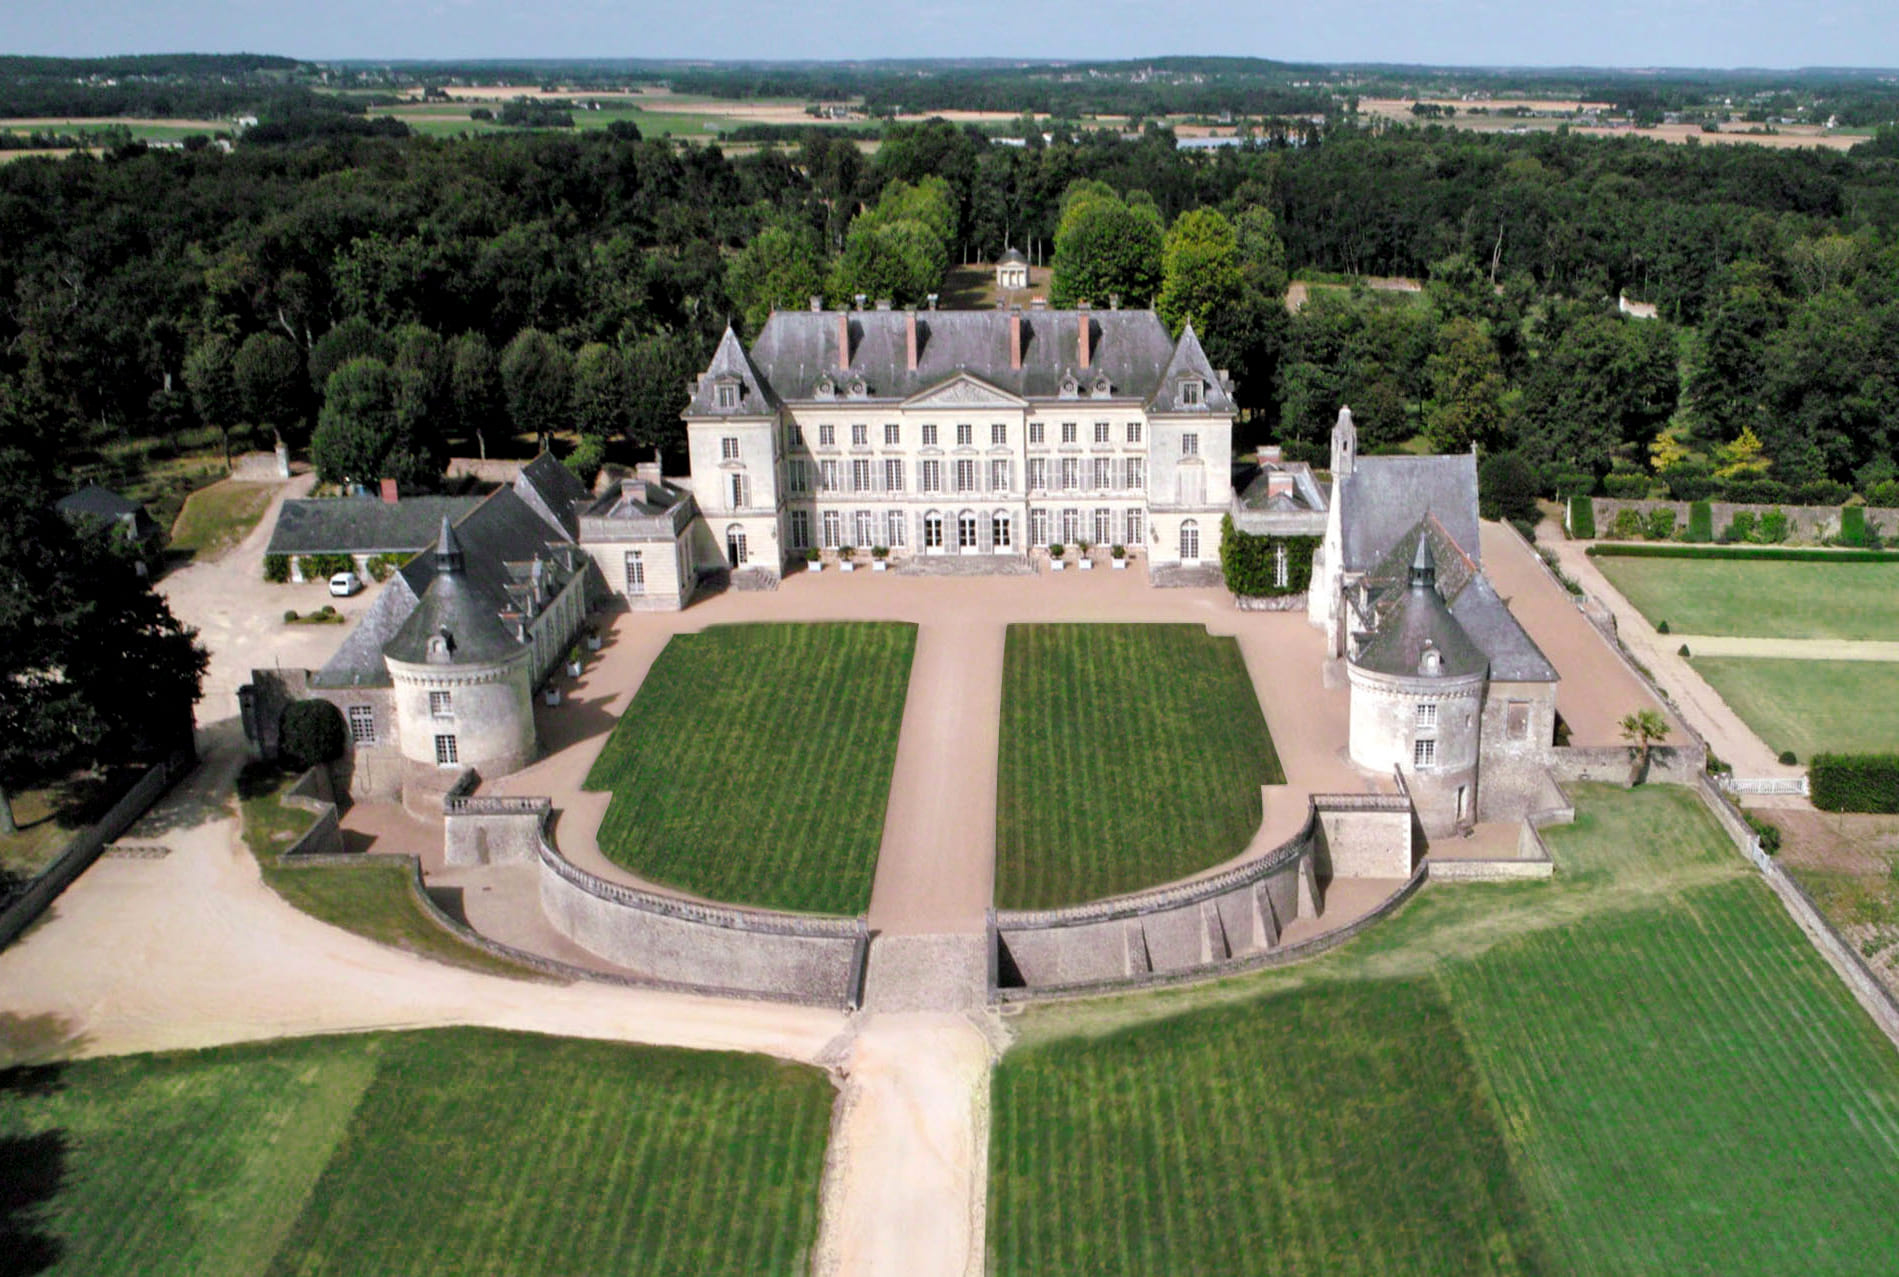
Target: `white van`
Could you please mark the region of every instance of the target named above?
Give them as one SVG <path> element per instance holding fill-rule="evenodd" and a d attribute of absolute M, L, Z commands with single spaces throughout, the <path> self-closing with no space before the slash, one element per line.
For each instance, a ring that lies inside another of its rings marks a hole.
<path fill-rule="evenodd" d="M 349 597 L 362 590 L 364 586 L 362 579 L 353 571 L 345 571 L 334 574 L 329 580 L 329 593 L 335 597 Z"/>

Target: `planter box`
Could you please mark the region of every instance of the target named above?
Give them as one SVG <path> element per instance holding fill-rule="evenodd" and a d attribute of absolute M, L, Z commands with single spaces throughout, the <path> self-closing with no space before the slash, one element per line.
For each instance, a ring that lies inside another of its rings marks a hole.
<path fill-rule="evenodd" d="M 1089 571 L 1093 569 L 1094 565 L 1094 561 L 1090 558 L 1084 558 L 1079 561 L 1078 567 L 1081 571 Z"/>
<path fill-rule="evenodd" d="M 567 675 L 571 678 L 578 678 L 582 670 L 582 665 L 578 662 L 567 662 L 566 667 Z"/>
<path fill-rule="evenodd" d="M 850 561 L 841 562 L 839 567 L 842 572 L 849 573 L 853 572 L 857 569 L 855 563 Z"/>
<path fill-rule="evenodd" d="M 1126 558 L 1121 559 L 1114 559 L 1110 560 L 1112 569 L 1116 571 L 1125 571 L 1128 565 Z"/>
<path fill-rule="evenodd" d="M 886 561 L 882 560 L 875 560 L 872 564 L 873 571 L 880 572 L 884 572 L 888 570 L 888 565 Z"/>
<path fill-rule="evenodd" d="M 558 706 L 561 702 L 561 693 L 559 688 L 555 687 L 548 687 L 544 693 L 545 704 L 549 706 Z"/>
<path fill-rule="evenodd" d="M 587 650 L 597 652 L 601 650 L 603 642 L 602 638 L 597 635 L 588 635 L 585 641 Z"/>
<path fill-rule="evenodd" d="M 1056 572 L 1063 571 L 1066 565 L 1064 561 L 1060 560 L 1051 560 L 1050 565 L 1051 571 Z"/>
<path fill-rule="evenodd" d="M 808 572 L 816 573 L 821 573 L 824 569 L 821 561 L 809 561 L 807 565 Z"/>

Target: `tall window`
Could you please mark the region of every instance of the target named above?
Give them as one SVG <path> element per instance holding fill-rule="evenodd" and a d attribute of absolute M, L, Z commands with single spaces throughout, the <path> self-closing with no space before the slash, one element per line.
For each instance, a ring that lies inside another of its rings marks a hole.
<path fill-rule="evenodd" d="M 1070 444 L 1077 442 L 1077 422 L 1063 422 L 1061 426 L 1061 443 Z"/>
<path fill-rule="evenodd" d="M 868 446 L 868 426 L 864 423 L 852 423 L 851 428 L 851 441 L 853 446 L 861 447 Z"/>
<path fill-rule="evenodd" d="M 940 550 L 943 546 L 943 523 L 942 516 L 935 512 L 929 512 L 924 519 L 924 549 L 929 550 Z"/>
<path fill-rule="evenodd" d="M 729 476 L 729 492 L 731 509 L 741 509 L 747 506 L 748 485 L 746 476 L 742 474 L 734 474 Z"/>
<path fill-rule="evenodd" d="M 794 458 L 787 463 L 787 482 L 790 492 L 801 493 L 807 490 L 807 474 L 805 462 Z"/>
<path fill-rule="evenodd" d="M 973 425 L 966 423 L 958 423 L 956 427 L 956 446 L 971 446 L 973 442 Z"/>
<path fill-rule="evenodd" d="M 721 437 L 721 460 L 732 461 L 739 459 L 739 440 L 735 437 Z"/>
<path fill-rule="evenodd" d="M 1074 457 L 1063 457 L 1060 463 L 1060 489 L 1066 491 L 1070 491 L 1078 489 L 1080 485 L 1079 474 L 1079 459 Z"/>
<path fill-rule="evenodd" d="M 837 491 L 839 486 L 839 463 L 835 460 L 826 459 L 820 462 L 820 487 L 822 491 Z"/>
<path fill-rule="evenodd" d="M 358 745 L 374 744 L 376 739 L 373 706 L 359 704 L 348 707 L 348 725 L 352 743 Z"/>
<path fill-rule="evenodd" d="M 1080 513 L 1078 509 L 1066 508 L 1060 512 L 1061 539 L 1064 544 L 1073 544 L 1079 540 L 1080 530 Z"/>
<path fill-rule="evenodd" d="M 716 385 L 716 398 L 717 406 L 722 409 L 731 409 L 738 407 L 739 397 L 739 388 L 735 383 L 723 382 Z"/>
<path fill-rule="evenodd" d="M 1093 524 L 1093 541 L 1097 544 L 1107 544 L 1113 540 L 1113 511 L 1105 508 L 1098 508 L 1094 511 Z"/>
<path fill-rule="evenodd" d="M 731 567 L 736 568 L 744 566 L 748 561 L 748 548 L 747 535 L 744 529 L 738 525 L 731 525 L 727 531 L 727 556 Z"/>
<path fill-rule="evenodd" d="M 927 422 L 922 425 L 922 446 L 936 446 L 938 442 L 938 428 L 936 424 Z"/>
<path fill-rule="evenodd" d="M 966 552 L 979 548 L 978 535 L 978 522 L 974 512 L 964 511 L 958 517 L 958 549 Z"/>
<path fill-rule="evenodd" d="M 993 446 L 1002 446 L 1007 444 L 1007 426 L 1003 423 L 993 423 L 991 429 L 991 442 Z"/>
<path fill-rule="evenodd" d="M 1096 421 L 1094 425 L 1093 442 L 1097 444 L 1106 444 L 1110 442 L 1110 423 L 1105 421 Z"/>
<path fill-rule="evenodd" d="M 991 522 L 992 542 L 995 549 L 1000 550 L 1012 548 L 1012 523 L 1010 514 L 999 511 L 992 515 Z"/>
<path fill-rule="evenodd" d="M 1438 724 L 1438 705 L 1434 703 L 1418 703 L 1415 707 L 1416 728 L 1428 730 L 1434 730 Z"/>
<path fill-rule="evenodd" d="M 989 486 L 992 491 L 1007 492 L 1011 486 L 1010 481 L 1011 462 L 1005 459 L 998 459 L 990 461 L 989 472 Z"/>
<path fill-rule="evenodd" d="M 919 463 L 919 490 L 925 492 L 938 492 L 942 490 L 941 469 L 941 462 L 936 460 L 925 460 Z"/>
<path fill-rule="evenodd" d="M 903 461 L 895 459 L 885 459 L 884 464 L 884 487 L 887 492 L 900 492 L 904 490 L 904 476 Z"/>
<path fill-rule="evenodd" d="M 1112 488 L 1112 475 L 1113 463 L 1111 458 L 1103 457 L 1098 457 L 1093 459 L 1092 469 L 1093 489 L 1097 491 L 1106 491 Z"/>
<path fill-rule="evenodd" d="M 896 423 L 887 423 L 884 427 L 883 437 L 885 446 L 897 446 L 900 442 L 900 425 Z"/>
<path fill-rule="evenodd" d="M 1144 522 L 1142 510 L 1131 509 L 1126 512 L 1126 532 L 1124 544 L 1133 547 L 1143 546 L 1144 542 Z"/>
<path fill-rule="evenodd" d="M 863 458 L 851 462 L 851 491 L 856 492 L 868 492 L 871 488 L 871 463 Z"/>
<path fill-rule="evenodd" d="M 1184 432 L 1181 437 L 1181 456 L 1195 456 L 1199 455 L 1198 436 L 1197 432 Z"/>
<path fill-rule="evenodd" d="M 1200 555 L 1199 534 L 1196 522 L 1192 520 L 1186 520 L 1180 525 L 1179 544 L 1180 558 L 1186 562 L 1198 562 Z"/>
<path fill-rule="evenodd" d="M 877 543 L 874 518 L 871 511 L 860 510 L 854 513 L 853 520 L 854 541 L 857 546 L 869 546 Z"/>
<path fill-rule="evenodd" d="M 1028 443 L 1033 444 L 1045 444 L 1045 423 L 1038 420 L 1033 420 L 1028 423 Z"/>
<path fill-rule="evenodd" d="M 1287 546 L 1282 543 L 1274 546 L 1274 585 L 1279 588 L 1286 588 L 1289 584 L 1289 555 Z"/>
<path fill-rule="evenodd" d="M 840 512 L 835 510 L 827 510 L 822 512 L 821 518 L 822 548 L 835 550 L 840 547 L 842 542 L 842 517 Z"/>
<path fill-rule="evenodd" d="M 1047 488 L 1047 462 L 1045 458 L 1037 457 L 1027 459 L 1027 488 L 1032 491 L 1040 491 Z"/>
<path fill-rule="evenodd" d="M 790 513 L 790 528 L 791 548 L 798 550 L 807 549 L 810 545 L 809 513 L 803 510 L 795 510 Z"/>
<path fill-rule="evenodd" d="M 795 423 L 787 426 L 787 434 L 786 443 L 788 448 L 802 447 L 804 442 L 801 426 Z"/>
<path fill-rule="evenodd" d="M 432 717 L 451 717 L 453 712 L 452 699 L 452 693 L 448 691 L 431 691 L 428 695 L 429 709 Z"/>
<path fill-rule="evenodd" d="M 886 512 L 886 545 L 891 548 L 900 548 L 906 545 L 906 513 L 900 510 L 891 510 Z"/>
<path fill-rule="evenodd" d="M 956 492 L 968 492 L 976 490 L 976 465 L 973 460 L 962 459 L 955 462 L 955 472 Z"/>
<path fill-rule="evenodd" d="M 1049 542 L 1048 530 L 1049 526 L 1048 510 L 1038 508 L 1030 511 L 1030 540 L 1034 546 L 1046 546 Z"/>
<path fill-rule="evenodd" d="M 1126 443 L 1131 444 L 1138 444 L 1142 442 L 1142 423 L 1138 420 L 1130 420 L 1126 426 Z"/>
<path fill-rule="evenodd" d="M 624 564 L 626 583 L 626 592 L 630 595 L 637 595 L 645 593 L 645 576 L 642 551 L 630 551 L 625 553 Z"/>
<path fill-rule="evenodd" d="M 1435 748 L 1437 743 L 1434 738 L 1427 738 L 1414 741 L 1414 767 L 1420 768 L 1431 767 L 1435 765 Z"/>
<path fill-rule="evenodd" d="M 1144 485 L 1144 459 L 1131 457 L 1125 460 L 1125 487 L 1130 490 L 1141 490 Z"/>
<path fill-rule="evenodd" d="M 436 759 L 438 766 L 458 765 L 458 752 L 456 735 L 444 734 L 434 736 Z"/>
<path fill-rule="evenodd" d="M 835 426 L 831 424 L 819 424 L 819 440 L 820 446 L 827 447 L 835 446 Z"/>

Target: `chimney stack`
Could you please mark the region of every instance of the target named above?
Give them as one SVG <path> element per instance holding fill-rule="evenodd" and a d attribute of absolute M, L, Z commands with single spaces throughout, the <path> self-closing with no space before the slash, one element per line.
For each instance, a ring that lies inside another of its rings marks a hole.
<path fill-rule="evenodd" d="M 850 364 L 850 320 L 848 311 L 840 309 L 836 314 L 838 351 L 837 360 L 838 371 L 848 371 Z"/>
<path fill-rule="evenodd" d="M 1090 303 L 1086 301 L 1082 301 L 1077 304 L 1078 320 L 1078 356 L 1079 366 L 1085 369 L 1091 365 L 1091 336 L 1092 320 Z"/>
<path fill-rule="evenodd" d="M 1276 468 L 1268 471 L 1268 498 L 1282 495 L 1291 496 L 1294 486 L 1292 475 L 1287 471 Z"/>
<path fill-rule="evenodd" d="M 1020 370 L 1022 363 L 1021 314 L 1019 308 L 1011 307 L 1008 319 L 1008 333 L 1011 370 Z"/>
<path fill-rule="evenodd" d="M 906 308 L 905 317 L 906 345 L 906 368 L 913 373 L 918 368 L 918 326 L 917 313 L 914 307 Z"/>
<path fill-rule="evenodd" d="M 380 498 L 386 504 L 394 505 L 398 503 L 399 497 L 397 479 L 384 477 L 380 481 Z"/>

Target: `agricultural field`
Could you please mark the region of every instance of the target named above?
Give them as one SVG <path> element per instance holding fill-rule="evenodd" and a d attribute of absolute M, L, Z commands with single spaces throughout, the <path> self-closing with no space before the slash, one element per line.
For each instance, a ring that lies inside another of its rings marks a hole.
<path fill-rule="evenodd" d="M 8 1160 L 8 1271 L 289 1274 L 486 1272 L 568 1274 L 581 1272 L 784 1273 L 802 1270 L 815 1239 L 818 1189 L 834 1089 L 819 1071 L 751 1056 L 659 1049 L 471 1029 L 289 1040 L 187 1053 L 108 1058 L 0 1072 L 0 1141 Z"/>
<path fill-rule="evenodd" d="M 1391 920 L 1318 960 L 1194 990 L 1030 1011 L 995 1077 L 989 1234 L 992 1271 L 1010 1272 L 1861 1272 L 1887 1265 L 1899 1235 L 1889 1204 L 1899 1189 L 1899 1057 L 1685 788 L 1576 786 L 1577 824 L 1547 831 L 1559 876 L 1543 884 L 1429 888 Z"/>
<path fill-rule="evenodd" d="M 1750 657 L 1692 657 L 1692 666 L 1768 746 L 1777 752 L 1792 750 L 1803 764 L 1817 752 L 1882 752 L 1899 750 L 1899 662 L 1843 660 L 1808 660 Z"/>
<path fill-rule="evenodd" d="M 801 911 L 856 914 L 867 908 L 882 831 L 915 641 L 914 625 L 882 623 L 716 625 L 696 634 L 674 636 L 656 660 L 588 775 L 584 787 L 613 793 L 598 835 L 601 850 L 613 861 L 648 879 L 724 902 Z"/>
<path fill-rule="evenodd" d="M 1810 639 L 1889 640 L 1899 633 L 1899 562 L 1817 562 L 1620 556 L 1606 554 L 1593 557 L 1593 562 L 1653 626 L 1666 621 L 1672 633 Z"/>
<path fill-rule="evenodd" d="M 1007 631 L 999 747 L 996 903 L 1001 908 L 1040 908 L 1076 903 L 1164 883 L 1213 866 L 1244 851 L 1261 821 L 1260 785 L 1285 781 L 1238 644 L 1193 625 L 1095 624 L 1091 625 L 1011 625 Z"/>

